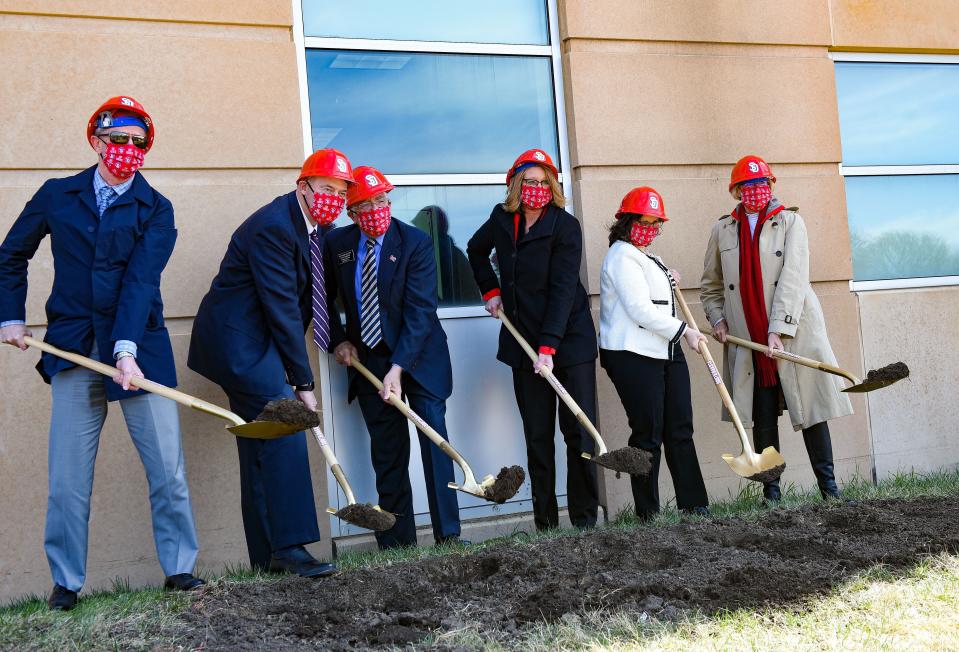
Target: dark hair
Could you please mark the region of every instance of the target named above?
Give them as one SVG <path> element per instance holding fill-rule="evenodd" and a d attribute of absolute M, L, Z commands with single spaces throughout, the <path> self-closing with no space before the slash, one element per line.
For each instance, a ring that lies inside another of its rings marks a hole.
<path fill-rule="evenodd" d="M 638 214 L 624 213 L 621 216 L 616 218 L 609 228 L 609 247 L 618 241 L 623 241 L 630 242 L 630 237 L 631 229 L 634 222 L 642 216 Z"/>

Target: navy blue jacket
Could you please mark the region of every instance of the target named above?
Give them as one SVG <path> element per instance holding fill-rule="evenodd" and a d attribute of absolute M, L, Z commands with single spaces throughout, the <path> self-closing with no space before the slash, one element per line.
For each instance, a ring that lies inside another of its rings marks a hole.
<path fill-rule="evenodd" d="M 431 237 L 418 228 L 393 219 L 383 241 L 378 271 L 378 290 L 381 314 L 381 327 L 383 340 L 392 352 L 391 362 L 398 365 L 429 392 L 445 400 L 452 393 L 452 371 L 446 335 L 437 316 L 437 277 Z M 360 231 L 356 225 L 331 230 L 326 236 L 324 249 L 329 321 L 331 328 L 331 351 L 340 343 L 348 340 L 359 348 L 362 362 L 364 356 L 360 333 L 360 319 L 355 287 L 355 278 Z M 340 296 L 346 316 L 345 330 L 334 302 Z M 350 400 L 356 395 L 356 375 L 351 369 Z"/>
<path fill-rule="evenodd" d="M 312 278 L 310 268 L 309 234 L 294 192 L 278 197 L 257 211 L 236 229 L 210 289 L 202 301 L 194 321 L 188 363 L 190 368 L 226 389 L 260 395 L 274 395 L 285 385 L 303 385 L 313 382 L 304 334 L 312 319 Z"/>
<path fill-rule="evenodd" d="M 96 340 L 99 360 L 113 366 L 112 354 L 116 340 L 128 340 L 138 344 L 137 362 L 146 377 L 163 385 L 176 386 L 176 375 L 169 335 L 164 325 L 159 279 L 172 253 L 176 238 L 172 205 L 137 172 L 131 187 L 99 217 L 93 187 L 94 166 L 74 176 L 47 180 L 27 204 L 0 246 L 0 321 L 25 320 L 28 264 L 45 236 L 50 234 L 55 273 L 52 292 L 45 305 L 48 327 L 44 341 L 65 350 L 88 356 Z M 46 353 L 36 367 L 47 382 L 58 372 L 76 365 Z M 105 384 L 109 401 L 127 398 L 143 392 L 127 392 L 111 381 Z"/>

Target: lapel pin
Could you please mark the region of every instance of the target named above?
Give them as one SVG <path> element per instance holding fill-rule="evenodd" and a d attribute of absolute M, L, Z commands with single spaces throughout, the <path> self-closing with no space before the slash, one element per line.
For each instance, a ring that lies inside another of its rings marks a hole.
<path fill-rule="evenodd" d="M 394 263 L 395 263 L 397 259 L 395 255 L 390 255 L 389 258 L 390 261 Z"/>

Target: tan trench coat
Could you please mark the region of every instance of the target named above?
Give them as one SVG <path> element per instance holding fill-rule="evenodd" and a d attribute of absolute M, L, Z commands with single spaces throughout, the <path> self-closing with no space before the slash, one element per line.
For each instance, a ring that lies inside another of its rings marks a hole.
<path fill-rule="evenodd" d="M 784 210 L 767 220 L 760 233 L 759 248 L 770 332 L 780 333 L 786 351 L 835 365 L 836 360 L 828 339 L 821 305 L 809 281 L 809 254 L 807 233 L 803 220 L 797 212 Z M 726 319 L 730 334 L 750 340 L 743 309 L 739 285 L 739 224 L 730 216 L 723 216 L 713 227 L 708 244 L 701 283 L 701 300 L 710 324 L 715 324 L 721 317 Z M 852 414 L 850 399 L 840 391 L 844 386 L 838 377 L 803 366 L 779 360 L 778 367 L 782 390 L 794 430 L 799 430 L 824 421 Z M 745 427 L 752 427 L 752 407 L 754 382 L 752 350 L 729 344 L 724 347 L 724 364 L 723 375 L 737 411 Z M 724 409 L 723 419 L 729 421 L 729 416 Z"/>

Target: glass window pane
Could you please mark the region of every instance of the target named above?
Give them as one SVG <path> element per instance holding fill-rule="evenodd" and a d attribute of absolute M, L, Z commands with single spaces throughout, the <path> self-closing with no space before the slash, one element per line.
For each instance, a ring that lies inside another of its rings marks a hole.
<path fill-rule="evenodd" d="M 845 181 L 855 281 L 959 275 L 959 175 L 915 175 L 901 176 L 846 177 Z"/>
<path fill-rule="evenodd" d="M 370 164 L 389 174 L 468 173 L 504 173 L 521 151 L 538 146 L 557 158 L 558 147 L 550 57 L 392 53 L 353 51 L 307 50 L 313 148 L 335 147 L 345 152 L 354 165 Z"/>
<path fill-rule="evenodd" d="M 348 4 L 319 0 L 303 0 L 304 32 L 307 36 L 376 39 L 547 45 L 549 41 L 546 4 L 544 0 L 485 0 L 481 2 L 450 2 L 446 0 L 356 0 Z"/>
<path fill-rule="evenodd" d="M 838 62 L 836 70 L 843 162 L 847 166 L 882 165 L 959 164 L 959 65 L 933 64 Z"/>
<path fill-rule="evenodd" d="M 483 303 L 480 292 L 474 281 L 465 251 L 468 241 L 489 215 L 494 205 L 504 200 L 506 186 L 478 185 L 459 185 L 455 186 L 414 186 L 396 187 L 389 195 L 392 202 L 392 214 L 395 218 L 414 225 L 430 234 L 433 240 L 433 254 L 437 267 L 439 307 L 479 305 Z M 351 223 L 344 213 L 335 226 L 343 226 Z"/>

